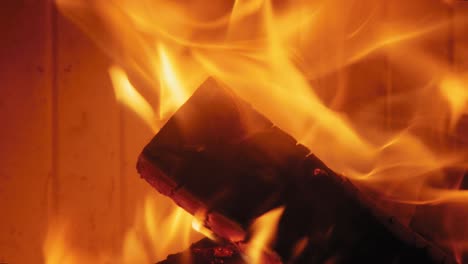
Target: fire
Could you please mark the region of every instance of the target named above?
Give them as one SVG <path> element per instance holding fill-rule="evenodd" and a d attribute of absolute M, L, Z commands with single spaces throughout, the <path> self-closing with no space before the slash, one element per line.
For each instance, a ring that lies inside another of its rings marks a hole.
<path fill-rule="evenodd" d="M 68 248 L 65 243 L 66 239 L 65 238 L 66 232 L 62 222 L 61 226 L 57 227 L 53 230 L 48 230 L 47 237 L 43 247 L 43 250 L 47 257 L 46 256 L 45 264 L 57 264 L 66 262 L 69 263 L 77 263 L 73 256 L 68 252 Z"/>
<path fill-rule="evenodd" d="M 59 9 L 84 29 L 118 63 L 109 70 L 118 101 L 132 110 L 156 131 L 162 122 L 180 107 L 207 76 L 213 76 L 227 85 L 276 124 L 307 146 L 331 167 L 384 200 L 399 204 L 468 203 L 466 192 L 454 188 L 452 182 L 460 179 L 461 175 L 448 174 L 444 169 L 449 167 L 461 170 L 468 168 L 466 149 L 454 149 L 451 139 L 464 136 L 456 131 L 462 117 L 467 114 L 468 91 L 465 73 L 453 69 L 450 63 L 423 44 L 442 38 L 449 31 L 452 22 L 449 18 L 430 13 L 413 17 L 404 13 L 416 10 L 415 5 L 403 0 L 390 4 L 385 1 L 294 1 L 240 0 L 232 2 L 214 1 L 136 1 L 114 0 L 109 1 L 57 0 Z M 145 209 L 143 229 L 159 253 L 149 254 L 144 242 L 140 242 L 137 230 L 129 230 L 124 248 L 124 256 L 137 255 L 144 261 L 164 255 L 168 246 L 161 242 L 154 218 L 164 222 L 167 240 L 177 240 L 187 234 L 191 219 L 173 207 L 164 221 L 160 212 Z M 132 84 L 130 76 L 136 76 L 158 93 L 160 101 L 157 112 Z M 452 241 L 450 236 L 439 242 L 459 248 L 468 243 L 468 237 Z M 46 254 L 53 260 L 59 251 L 48 248 Z M 453 212 L 445 209 L 443 218 L 450 223 Z M 446 232 L 448 227 L 440 225 L 432 232 Z M 270 234 L 260 239 L 263 246 L 268 243 Z M 467 221 L 468 212 L 456 215 Z M 457 47 L 467 53 L 468 44 Z M 443 0 L 436 4 L 450 9 Z M 353 70 L 363 79 L 353 79 Z M 273 229 L 275 221 L 270 221 L 267 229 Z M 381 73 L 385 70 L 401 78 Z M 394 211 L 395 216 L 405 217 Z M 202 226 L 194 222 L 195 228 Z"/>
<path fill-rule="evenodd" d="M 205 227 L 204 223 L 204 219 L 206 219 L 206 212 L 203 210 L 198 211 L 200 212 L 195 213 L 195 214 L 192 221 L 192 228 L 201 234 L 205 235 L 204 236 L 209 238 L 214 241 L 218 240 L 218 237 L 209 229 Z"/>
<path fill-rule="evenodd" d="M 127 75 L 124 70 L 117 66 L 114 66 L 109 69 L 109 73 L 114 89 L 114 93 L 116 97 L 116 100 L 125 105 L 134 111 L 140 117 L 144 120 L 146 124 L 156 130 L 155 127 L 156 116 L 150 104 L 146 100 L 133 86 L 130 82 Z"/>
<path fill-rule="evenodd" d="M 56 218 L 49 226 L 43 247 L 44 257 L 45 255 L 44 263 L 49 264 L 55 264 L 68 263 L 72 264 L 85 263 L 91 263 L 95 262 L 102 263 L 109 263 L 111 260 L 109 255 L 104 254 L 97 256 L 92 256 L 86 252 L 82 252 L 74 249 L 69 240 L 70 230 L 70 222 L 62 218 Z"/>
<path fill-rule="evenodd" d="M 252 230 L 252 236 L 248 243 L 246 250 L 246 256 L 249 263 L 266 263 L 265 259 L 267 254 L 269 250 L 268 246 L 272 241 L 274 239 L 276 227 L 278 225 L 280 218 L 284 211 L 284 207 L 279 207 L 268 212 L 257 218 L 251 226 Z"/>
<path fill-rule="evenodd" d="M 160 97 L 161 95 L 160 106 L 161 111 L 160 113 L 160 117 L 165 117 L 170 114 L 176 111 L 189 97 L 176 74 L 174 67 L 169 57 L 168 53 L 162 44 L 158 44 L 158 52 L 160 59 L 160 64 L 162 69 L 159 75 L 161 78 L 161 86 Z"/>
<path fill-rule="evenodd" d="M 127 264 L 138 263 L 153 263 L 158 260 L 162 260 L 166 258 L 167 254 L 181 251 L 187 248 L 193 240 L 200 239 L 200 235 L 191 230 L 190 222 L 192 221 L 192 216 L 173 204 L 166 198 L 162 196 L 153 194 L 147 197 L 142 207 L 138 208 L 133 225 L 126 230 L 121 244 L 122 252 L 114 253 L 109 250 L 104 250 L 98 255 L 93 255 L 80 249 L 69 243 L 69 236 L 71 229 L 71 220 L 60 218 L 50 224 L 49 228 L 43 248 L 46 264 L 58 264 L 65 263 L 69 264 L 90 263 L 119 263 Z"/>
<path fill-rule="evenodd" d="M 127 237 L 124 241 L 124 259 L 129 260 L 124 263 L 152 263 L 156 260 L 160 260 L 165 259 L 168 253 L 174 253 L 186 249 L 192 241 L 201 238 L 198 234 L 192 231 L 190 224 L 193 217 L 189 214 L 173 204 L 166 198 L 162 196 L 152 194 L 146 198 L 143 210 L 135 220 L 134 228 L 127 233 Z M 136 237 L 140 242 L 146 244 L 135 247 L 139 243 L 133 243 Z M 136 261 L 143 256 L 146 256 L 145 261 Z"/>
<path fill-rule="evenodd" d="M 455 127 L 459 118 L 464 114 L 468 114 L 468 86 L 466 86 L 466 79 L 461 79 L 458 77 L 449 77 L 442 80 L 440 84 L 440 89 L 442 94 L 445 98 L 449 104 L 451 112 L 450 121 L 450 127 L 453 128 Z"/>
<path fill-rule="evenodd" d="M 137 222 L 140 221 L 142 229 L 137 231 L 137 235 L 146 237 L 153 252 L 154 256 L 147 256 L 150 257 L 147 261 L 140 263 L 150 263 L 155 259 L 163 259 L 167 256 L 168 252 L 174 252 L 181 251 L 188 247 L 193 239 L 198 237 L 191 230 L 190 223 L 193 217 L 180 208 L 172 204 L 167 204 L 167 200 L 160 196 L 156 196 L 156 198 L 148 197 L 145 202 L 143 214 L 143 219 L 138 219 Z M 135 254 L 126 255 L 131 259 L 126 263 L 136 263 L 133 258 L 144 255 L 146 254 L 136 251 Z M 132 247 L 134 244 L 129 241 L 128 246 Z M 140 247 L 139 249 L 145 249 L 145 247 Z M 166 206 L 162 204 L 166 202 Z"/>

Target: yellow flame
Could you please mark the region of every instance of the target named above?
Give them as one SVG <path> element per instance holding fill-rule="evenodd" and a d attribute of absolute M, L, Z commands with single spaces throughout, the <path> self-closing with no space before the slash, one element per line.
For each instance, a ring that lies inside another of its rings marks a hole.
<path fill-rule="evenodd" d="M 160 59 L 161 72 L 160 75 L 161 80 L 160 103 L 160 118 L 166 117 L 173 113 L 188 99 L 189 95 L 185 91 L 180 79 L 178 77 L 173 63 L 169 57 L 168 51 L 164 48 L 163 44 L 158 44 L 158 52 Z"/>
<path fill-rule="evenodd" d="M 45 258 L 45 263 L 50 264 L 60 264 L 65 263 L 69 264 L 92 263 L 111 263 L 118 260 L 118 263 L 128 264 L 139 263 L 153 263 L 159 260 L 163 260 L 170 253 L 175 253 L 186 249 L 194 239 L 198 239 L 201 237 L 190 231 L 190 223 L 193 217 L 181 209 L 165 201 L 163 197 L 158 196 L 154 199 L 153 195 L 145 200 L 144 207 L 140 209 L 135 217 L 135 222 L 126 232 L 122 240 L 122 250 L 121 254 L 115 255 L 109 252 L 102 251 L 100 255 L 96 256 L 91 255 L 79 248 L 71 245 L 68 240 L 68 234 L 72 233 L 68 226 L 69 221 L 63 220 L 57 222 L 59 223 L 50 224 L 43 249 Z M 159 204 L 166 202 L 166 209 L 156 205 L 156 199 Z"/>
<path fill-rule="evenodd" d="M 130 264 L 131 263 L 151 263 L 150 257 L 148 255 L 143 242 L 139 239 L 135 230 L 129 229 L 124 239 L 123 247 L 123 251 L 122 262 Z"/>
<path fill-rule="evenodd" d="M 143 263 L 153 263 L 165 259 L 168 254 L 182 251 L 189 247 L 190 243 L 195 240 L 200 239 L 202 236 L 192 230 L 190 224 L 193 217 L 183 210 L 169 202 L 168 199 L 159 195 L 149 195 L 145 200 L 143 207 L 138 208 L 133 225 L 128 228 L 122 238 L 121 244 L 122 252 L 116 252 L 106 251 L 104 245 L 99 254 L 97 255 L 87 252 L 77 246 L 73 246 L 69 238 L 70 234 L 74 234 L 70 228 L 70 220 L 61 219 L 60 221 L 50 222 L 43 248 L 45 263 L 50 264 L 60 264 L 65 263 L 70 264 L 93 263 L 120 263 L 124 264 Z"/>
<path fill-rule="evenodd" d="M 127 263 L 150 263 L 141 259 L 144 258 L 151 262 L 164 259 L 168 253 L 174 253 L 186 249 L 194 238 L 200 237 L 194 234 L 190 225 L 193 217 L 182 209 L 176 206 L 171 203 L 167 203 L 167 198 L 157 195 L 149 195 L 146 199 L 140 215 L 135 221 L 134 227 L 128 232 L 124 242 L 124 259 L 128 259 Z"/>
<path fill-rule="evenodd" d="M 153 110 L 150 104 L 146 100 L 134 87 L 130 82 L 127 75 L 123 69 L 118 66 L 113 66 L 109 69 L 109 73 L 113 86 L 116 100 L 123 104 L 132 110 L 141 118 L 152 128 L 155 129 L 156 123 L 156 118 Z"/>
<path fill-rule="evenodd" d="M 257 218 L 251 226 L 252 230 L 252 236 L 248 243 L 246 250 L 246 254 L 249 263 L 264 263 L 265 258 L 264 254 L 268 253 L 270 245 L 274 238 L 276 233 L 276 228 L 279 222 L 280 218 L 284 211 L 284 207 L 279 207 L 268 212 Z"/>
<path fill-rule="evenodd" d="M 93 255 L 88 252 L 76 248 L 71 245 L 70 236 L 74 232 L 71 232 L 70 224 L 71 222 L 61 217 L 59 217 L 51 222 L 50 221 L 45 240 L 43 245 L 44 263 L 49 264 L 61 264 L 65 263 L 69 264 L 90 263 L 107 263 L 112 262 L 112 258 L 110 254 L 106 254 L 104 248 L 100 255 Z"/>
<path fill-rule="evenodd" d="M 46 257 L 45 259 L 45 263 L 48 264 L 72 263 L 76 263 L 70 251 L 65 242 L 65 238 L 66 232 L 62 222 L 61 226 L 57 226 L 53 230 L 49 229 L 44 243 L 43 250 Z"/>
<path fill-rule="evenodd" d="M 440 89 L 442 94 L 449 104 L 450 105 L 451 113 L 450 125 L 452 128 L 455 127 L 458 120 L 462 115 L 468 113 L 468 86 L 466 85 L 466 81 L 456 77 L 449 77 L 442 80 L 440 84 Z"/>
<path fill-rule="evenodd" d="M 202 234 L 206 237 L 212 239 L 210 240 L 216 241 L 217 239 L 216 235 L 209 229 L 204 226 L 202 222 L 195 217 L 194 217 L 192 221 L 192 228 L 198 232 L 198 233 Z"/>

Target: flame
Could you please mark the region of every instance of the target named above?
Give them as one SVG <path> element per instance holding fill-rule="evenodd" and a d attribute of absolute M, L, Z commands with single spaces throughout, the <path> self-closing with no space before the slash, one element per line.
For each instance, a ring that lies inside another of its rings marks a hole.
<path fill-rule="evenodd" d="M 284 211 L 284 207 L 280 207 L 269 211 L 256 219 L 253 223 L 251 227 L 252 231 L 252 236 L 248 242 L 245 252 L 247 258 L 249 263 L 265 263 L 265 254 L 268 253 L 270 244 L 273 240 L 276 232 L 276 228 L 279 222 L 280 218 Z"/>
<path fill-rule="evenodd" d="M 160 94 L 161 98 L 160 103 L 160 117 L 165 117 L 171 113 L 175 112 L 188 98 L 189 96 L 186 92 L 180 80 L 175 72 L 174 66 L 169 57 L 168 53 L 162 44 L 158 44 L 158 51 L 160 59 L 160 64 L 162 69 L 160 74 L 161 78 L 161 90 Z"/>
<path fill-rule="evenodd" d="M 116 97 L 116 100 L 125 105 L 135 112 L 138 116 L 142 118 L 148 126 L 152 127 L 155 131 L 155 114 L 150 104 L 146 100 L 134 87 L 130 82 L 127 75 L 123 69 L 117 66 L 113 66 L 109 69 L 109 73 L 114 89 L 114 93 Z"/>
<path fill-rule="evenodd" d="M 194 233 L 191 232 L 191 222 L 193 217 L 182 209 L 172 204 L 166 206 L 167 214 L 161 212 L 161 208 L 165 208 L 161 205 L 162 197 L 153 198 L 147 197 L 144 208 L 144 219 L 145 231 L 149 240 L 151 241 L 150 245 L 155 251 L 155 259 L 163 259 L 167 256 L 167 252 L 175 252 L 185 250 L 193 239 Z"/>
<path fill-rule="evenodd" d="M 209 229 L 204 226 L 201 222 L 194 218 L 192 222 L 192 228 L 201 234 L 202 234 L 206 237 L 211 239 L 211 240 L 215 241 L 218 239 L 216 235 Z"/>
<path fill-rule="evenodd" d="M 65 237 L 66 233 L 63 223 L 59 226 L 58 226 L 52 230 L 49 230 L 44 243 L 43 250 L 46 256 L 45 264 L 49 264 L 70 263 L 77 263 L 73 256 L 68 251 L 65 241 Z"/>
<path fill-rule="evenodd" d="M 142 207 L 137 210 L 133 225 L 128 228 L 122 238 L 121 251 L 116 253 L 109 250 L 102 249 L 98 255 L 91 254 L 76 246 L 71 243 L 70 234 L 74 234 L 70 228 L 71 221 L 61 218 L 59 218 L 49 224 L 49 228 L 46 237 L 43 248 L 46 264 L 58 264 L 65 263 L 69 264 L 90 263 L 115 263 L 116 259 L 120 263 L 124 264 L 143 263 L 153 263 L 166 258 L 168 254 L 178 252 L 184 250 L 196 239 L 200 239 L 200 235 L 192 230 L 190 224 L 193 217 L 182 209 L 174 205 L 166 198 L 162 196 L 151 194 L 146 198 Z"/>
<path fill-rule="evenodd" d="M 44 263 L 49 264 L 57 264 L 68 263 L 72 264 L 85 263 L 108 263 L 112 260 L 109 255 L 103 254 L 96 256 L 91 255 L 86 252 L 78 250 L 73 250 L 70 239 L 71 230 L 70 226 L 70 222 L 62 218 L 58 217 L 51 223 L 49 223 L 49 227 L 43 247 L 44 257 L 45 255 Z"/>
<path fill-rule="evenodd" d="M 468 204 L 466 191 L 459 190 L 453 183 L 461 180 L 461 174 L 446 173 L 448 167 L 462 171 L 468 169 L 466 145 L 455 149 L 454 144 L 464 138 L 459 125 L 467 113 L 467 99 L 466 74 L 454 68 L 451 61 L 437 50 L 427 47 L 427 43 L 435 43 L 446 37 L 453 27 L 453 19 L 440 13 L 443 8 L 449 9 L 451 1 L 435 1 L 430 5 L 415 1 L 342 1 L 338 0 L 296 1 L 244 0 L 228 1 L 192 1 L 58 0 L 57 4 L 62 13 L 82 27 L 117 63 L 109 70 L 117 100 L 137 114 L 156 132 L 162 121 L 168 118 L 180 107 L 207 76 L 213 76 L 227 85 L 276 124 L 308 147 L 330 167 L 350 178 L 359 186 L 371 191 L 384 201 L 414 205 L 448 203 Z M 451 234 L 438 241 L 465 251 L 468 237 L 456 238 L 444 224 L 436 224 L 430 232 Z M 159 96 L 160 101 L 157 112 L 150 105 L 131 83 L 129 76 L 137 78 Z M 444 210 L 441 223 L 454 221 L 455 210 Z M 154 224 L 144 227 L 154 240 L 157 232 Z M 468 43 L 457 43 L 457 51 L 467 54 Z M 459 14 L 460 27 L 466 28 L 468 19 Z M 139 240 L 135 230 L 128 235 L 129 242 Z M 182 236 L 180 232 L 168 230 L 172 240 Z M 159 215 L 155 211 L 144 216 L 147 222 Z M 175 219 L 186 219 L 173 211 L 168 214 Z M 464 211 L 457 219 L 468 220 L 468 212 Z M 144 255 L 147 251 L 132 250 L 129 245 L 129 251 Z M 398 217 L 404 217 L 400 211 L 390 211 Z M 195 220 L 194 228 L 202 228 Z"/>
<path fill-rule="evenodd" d="M 190 223 L 193 217 L 180 208 L 175 206 L 168 202 L 166 198 L 149 194 L 144 203 L 142 210 L 136 215 L 134 226 L 128 229 L 123 240 L 123 250 L 121 258 L 124 263 L 153 263 L 158 260 L 162 260 L 166 258 L 169 253 L 175 253 L 186 249 L 194 239 L 200 238 L 195 233 L 191 232 Z"/>

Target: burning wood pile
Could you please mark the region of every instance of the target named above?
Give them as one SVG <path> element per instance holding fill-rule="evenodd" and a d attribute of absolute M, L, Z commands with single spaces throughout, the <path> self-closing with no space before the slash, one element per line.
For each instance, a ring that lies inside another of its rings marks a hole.
<path fill-rule="evenodd" d="M 213 242 L 205 239 L 194 244 L 185 252 L 170 256 L 163 263 L 220 263 L 240 263 L 253 261 L 259 263 L 456 263 L 452 256 L 400 223 L 397 219 L 385 213 L 348 180 L 330 169 L 309 150 L 264 117 L 225 86 L 213 79 L 208 79 L 172 117 L 144 149 L 138 161 L 137 168 L 140 175 L 158 191 L 172 199 L 178 205 L 197 218 L 202 229 L 209 232 Z M 254 236 L 249 228 L 255 219 L 271 211 L 279 209 L 279 220 L 270 228 L 273 235 L 271 241 L 266 241 L 265 247 L 258 249 L 256 258 L 248 254 Z"/>
<path fill-rule="evenodd" d="M 165 199 L 135 177 L 133 167 L 122 175 L 122 200 L 130 199 L 122 208 L 135 208 L 134 214 L 125 212 L 121 231 L 122 251 L 108 259 L 124 259 L 123 263 L 242 263 L 459 263 L 468 259 L 468 192 L 462 189 L 467 163 L 468 96 L 466 82 L 468 75 L 464 63 L 468 49 L 466 34 L 468 9 L 455 1 L 426 0 L 404 1 L 342 1 L 338 0 L 296 1 L 249 0 L 245 1 L 191 1 L 59 0 L 58 5 L 60 11 L 84 30 L 110 57 L 108 71 L 116 99 L 126 109 L 118 112 L 125 124 L 119 125 L 124 136 L 122 151 L 136 150 L 123 156 L 133 163 L 143 144 L 134 140 L 154 136 L 138 158 L 137 171 L 153 188 L 171 199 Z M 129 132 L 138 121 L 143 128 L 135 134 Z M 190 237 L 193 225 L 197 238 Z M 199 232 L 207 237 L 199 241 Z"/>

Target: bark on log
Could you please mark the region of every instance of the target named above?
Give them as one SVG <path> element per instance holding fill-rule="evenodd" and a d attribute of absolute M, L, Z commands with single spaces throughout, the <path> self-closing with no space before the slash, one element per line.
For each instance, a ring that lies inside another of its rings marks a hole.
<path fill-rule="evenodd" d="M 180 206 L 190 213 L 204 216 L 204 224 L 218 236 L 234 243 L 248 239 L 248 227 L 256 217 L 280 205 L 286 208 L 277 229 L 277 238 L 273 248 L 285 262 L 306 263 L 324 263 L 328 261 L 335 263 L 455 263 L 453 257 L 401 224 L 394 218 L 384 213 L 349 181 L 331 170 L 305 147 L 299 144 L 290 136 L 274 125 L 231 91 L 212 79 L 208 79 L 174 115 L 144 149 L 139 158 L 137 168 L 141 176 L 160 192 L 170 197 Z M 300 255 L 295 254 L 295 248 L 299 241 L 307 241 L 307 245 Z"/>

